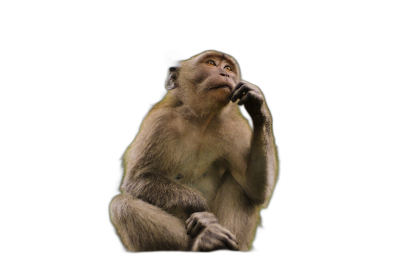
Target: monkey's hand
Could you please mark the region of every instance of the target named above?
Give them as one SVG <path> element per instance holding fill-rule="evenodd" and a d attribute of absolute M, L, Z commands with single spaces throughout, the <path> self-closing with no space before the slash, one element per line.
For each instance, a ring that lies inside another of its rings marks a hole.
<path fill-rule="evenodd" d="M 192 238 L 196 238 L 201 231 L 207 226 L 213 224 L 217 224 L 218 222 L 217 218 L 212 213 L 208 212 L 196 212 L 191 215 L 186 221 L 187 234 L 191 236 Z"/>
<path fill-rule="evenodd" d="M 238 250 L 238 244 L 234 235 L 230 231 L 215 222 L 214 224 L 210 224 L 204 228 L 204 230 L 197 236 L 192 247 L 192 251 L 212 251 L 221 249 Z"/>
<path fill-rule="evenodd" d="M 211 251 L 215 250 L 222 249 L 238 250 L 238 245 L 235 237 L 230 231 L 218 224 L 218 220 L 212 213 L 208 212 L 198 212 L 192 214 L 186 222 L 187 230 L 187 234 L 196 239 L 192 247 L 192 251 Z"/>
<path fill-rule="evenodd" d="M 230 98 L 231 101 L 234 102 L 239 99 L 238 105 L 243 105 L 244 103 L 245 108 L 249 114 L 252 118 L 254 124 L 258 125 L 262 125 L 266 123 L 269 118 L 269 114 L 267 110 L 264 97 L 260 89 L 256 86 L 247 82 L 241 81 L 233 88 Z"/>

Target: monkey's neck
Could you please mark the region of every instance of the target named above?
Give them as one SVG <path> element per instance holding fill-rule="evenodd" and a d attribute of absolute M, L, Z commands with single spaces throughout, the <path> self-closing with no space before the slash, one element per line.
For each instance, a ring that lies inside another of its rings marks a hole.
<path fill-rule="evenodd" d="M 201 131 L 202 136 L 213 118 L 215 117 L 216 113 L 217 112 L 213 111 L 211 112 L 204 117 L 203 118 L 201 125 L 200 123 Z"/>
<path fill-rule="evenodd" d="M 185 119 L 193 122 L 199 126 L 202 132 L 204 132 L 210 124 L 212 122 L 218 120 L 221 115 L 228 109 L 229 103 L 221 103 L 207 99 L 202 98 L 194 94 L 190 94 L 189 90 L 179 92 L 175 89 L 170 91 L 167 95 L 166 100 L 173 109 L 174 109 Z"/>
<path fill-rule="evenodd" d="M 189 103 L 186 107 L 191 110 L 192 115 L 199 121 L 203 121 L 206 125 L 207 124 L 212 120 L 219 117 L 223 112 L 226 108 L 226 105 L 221 105 L 220 103 L 214 102 L 210 102 L 202 100 L 197 100 L 199 101 L 190 101 L 193 103 Z"/>
<path fill-rule="evenodd" d="M 186 119 L 186 120 L 194 122 L 198 125 L 200 125 L 203 127 L 207 127 L 212 120 L 215 119 L 220 115 L 220 111 L 212 110 L 202 110 L 194 109 L 193 106 L 183 104 L 182 106 L 178 107 L 178 113 Z"/>

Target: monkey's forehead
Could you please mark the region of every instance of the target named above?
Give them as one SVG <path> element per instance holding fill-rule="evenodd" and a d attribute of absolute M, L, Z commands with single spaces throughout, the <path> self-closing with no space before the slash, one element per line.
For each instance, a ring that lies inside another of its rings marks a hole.
<path fill-rule="evenodd" d="M 189 59 L 181 61 L 181 62 L 196 61 L 201 60 L 208 57 L 213 57 L 213 56 L 229 61 L 233 64 L 238 66 L 238 64 L 236 60 L 231 56 L 225 53 L 213 50 L 208 50 L 194 56 Z"/>

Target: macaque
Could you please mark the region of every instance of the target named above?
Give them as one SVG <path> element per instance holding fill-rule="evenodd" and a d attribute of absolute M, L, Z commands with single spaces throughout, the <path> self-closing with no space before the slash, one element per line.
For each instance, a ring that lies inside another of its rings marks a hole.
<path fill-rule="evenodd" d="M 123 155 L 124 175 L 121 187 L 122 193 L 114 198 L 110 205 L 111 220 L 128 251 L 149 251 L 168 250 L 191 251 L 212 251 L 221 249 L 247 251 L 251 248 L 257 227 L 260 222 L 260 209 L 267 206 L 272 195 L 277 179 L 277 153 L 272 128 L 272 119 L 263 94 L 257 86 L 242 80 L 238 64 L 232 56 L 216 51 L 206 51 L 180 63 L 180 67 L 170 67 L 166 85 L 167 95 L 153 107 L 143 121 L 139 133 Z M 242 115 L 238 105 L 243 105 L 252 119 L 253 129 Z"/>

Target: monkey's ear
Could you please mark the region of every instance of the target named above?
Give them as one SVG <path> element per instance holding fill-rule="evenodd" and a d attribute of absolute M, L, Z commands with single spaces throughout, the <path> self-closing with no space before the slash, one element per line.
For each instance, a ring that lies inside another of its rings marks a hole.
<path fill-rule="evenodd" d="M 173 89 L 179 86 L 177 81 L 179 73 L 179 67 L 170 67 L 169 69 L 169 73 L 168 78 L 166 84 L 166 89 L 169 90 Z"/>

